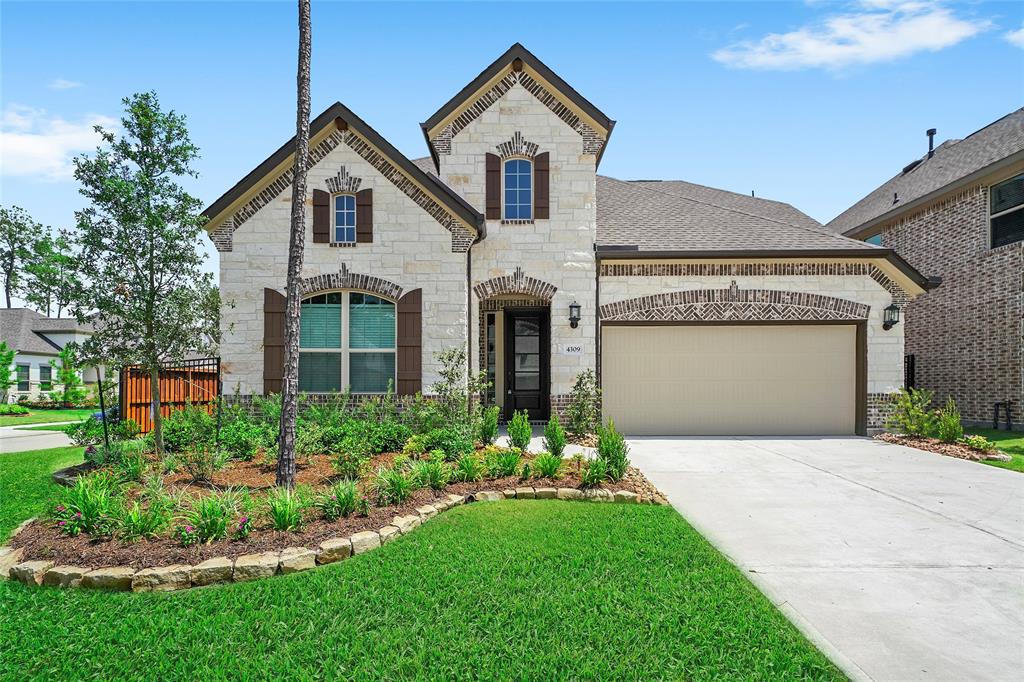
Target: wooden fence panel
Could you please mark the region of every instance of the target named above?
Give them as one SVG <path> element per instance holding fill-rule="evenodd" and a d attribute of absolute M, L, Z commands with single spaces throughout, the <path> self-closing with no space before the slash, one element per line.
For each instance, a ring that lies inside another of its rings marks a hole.
<path fill-rule="evenodd" d="M 160 412 L 163 418 L 168 418 L 173 411 L 182 409 L 189 404 L 202 407 L 211 415 L 215 413 L 220 393 L 220 374 L 219 357 L 163 364 L 158 373 L 158 382 L 160 390 Z M 131 419 L 137 423 L 142 433 L 148 433 L 153 427 L 151 396 L 151 377 L 149 372 L 138 366 L 123 367 L 120 376 L 120 406 L 122 418 Z"/>

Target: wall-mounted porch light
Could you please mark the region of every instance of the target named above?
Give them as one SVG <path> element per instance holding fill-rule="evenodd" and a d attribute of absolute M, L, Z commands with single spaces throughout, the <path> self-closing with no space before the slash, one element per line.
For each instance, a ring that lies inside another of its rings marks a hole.
<path fill-rule="evenodd" d="M 581 306 L 574 300 L 569 306 L 569 320 L 571 328 L 578 328 L 579 322 L 581 319 Z"/>
<path fill-rule="evenodd" d="M 883 330 L 889 330 L 894 326 L 900 322 L 900 308 L 894 303 L 884 309 L 883 326 Z"/>

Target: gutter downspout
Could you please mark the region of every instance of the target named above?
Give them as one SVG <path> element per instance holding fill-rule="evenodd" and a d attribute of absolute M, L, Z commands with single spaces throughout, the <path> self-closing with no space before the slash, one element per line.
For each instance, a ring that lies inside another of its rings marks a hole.
<path fill-rule="evenodd" d="M 467 394 L 469 385 L 470 378 L 473 374 L 472 365 L 472 318 L 472 270 L 471 255 L 472 247 L 483 239 L 483 231 L 479 229 L 477 235 L 466 250 L 466 277 L 467 315 L 467 371 L 466 380 Z M 470 397 L 470 404 L 473 398 Z"/>
<path fill-rule="evenodd" d="M 597 253 L 597 245 L 595 241 L 594 247 L 595 259 L 595 368 L 594 368 L 597 387 L 601 389 L 601 340 L 600 317 L 600 260 Z"/>

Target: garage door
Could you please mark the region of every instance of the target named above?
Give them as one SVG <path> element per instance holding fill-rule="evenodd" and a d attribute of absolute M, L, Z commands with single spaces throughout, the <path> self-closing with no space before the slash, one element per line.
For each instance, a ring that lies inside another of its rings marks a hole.
<path fill-rule="evenodd" d="M 604 418 L 612 417 L 622 432 L 631 435 L 842 435 L 855 433 L 856 413 L 856 327 L 852 325 L 797 325 L 775 326 L 749 325 L 605 326 L 602 335 L 602 382 Z"/>

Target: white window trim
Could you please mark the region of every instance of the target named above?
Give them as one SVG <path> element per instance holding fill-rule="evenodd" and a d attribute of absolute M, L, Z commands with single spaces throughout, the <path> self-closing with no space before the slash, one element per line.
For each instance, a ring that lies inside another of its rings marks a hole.
<path fill-rule="evenodd" d="M 990 249 L 1001 248 L 1004 246 L 1010 246 L 1019 242 L 1013 242 L 999 246 L 995 246 L 993 242 L 993 227 L 992 220 L 1015 212 L 1024 210 L 1024 202 L 1018 205 L 996 213 L 992 213 L 992 193 L 995 187 L 999 185 L 1014 179 L 1023 173 L 1016 173 L 988 186 L 988 204 L 987 208 L 988 214 L 988 236 Z"/>
<path fill-rule="evenodd" d="M 350 353 L 393 353 L 395 357 L 395 376 L 391 377 L 392 391 L 397 385 L 397 316 L 397 302 L 373 292 L 356 289 L 347 290 L 328 290 L 316 292 L 304 297 L 300 303 L 300 312 L 302 301 L 316 296 L 333 293 L 342 293 L 341 314 L 341 348 L 311 348 L 307 349 L 300 346 L 299 353 L 328 353 L 341 355 L 341 392 L 349 390 L 351 383 L 349 357 Z M 392 303 L 395 307 L 395 346 L 391 348 L 359 349 L 349 349 L 349 302 L 351 293 L 359 293 L 373 296 Z M 356 395 L 386 395 L 386 391 L 373 392 L 359 391 Z M 329 392 L 319 392 L 325 395 Z"/>
<path fill-rule="evenodd" d="M 330 196 L 331 216 L 331 243 L 342 244 L 355 244 L 357 240 L 357 236 L 356 232 L 357 228 L 357 207 L 355 194 L 348 192 L 340 192 Z M 337 238 L 337 218 L 336 199 L 342 196 L 351 196 L 353 201 L 353 210 L 352 208 L 353 223 L 352 227 L 353 231 L 353 239 L 350 241 L 339 241 Z"/>
<path fill-rule="evenodd" d="M 534 185 L 535 172 L 534 171 L 534 159 L 523 155 L 517 155 L 504 158 L 501 161 L 501 195 L 502 217 L 502 221 L 519 222 L 517 221 L 529 222 L 533 222 L 535 218 L 535 209 L 536 189 Z M 505 180 L 506 178 L 506 163 L 514 160 L 520 160 L 527 161 L 530 165 L 530 193 L 531 198 L 530 203 L 530 218 L 508 218 L 507 213 L 506 188 Z"/>

